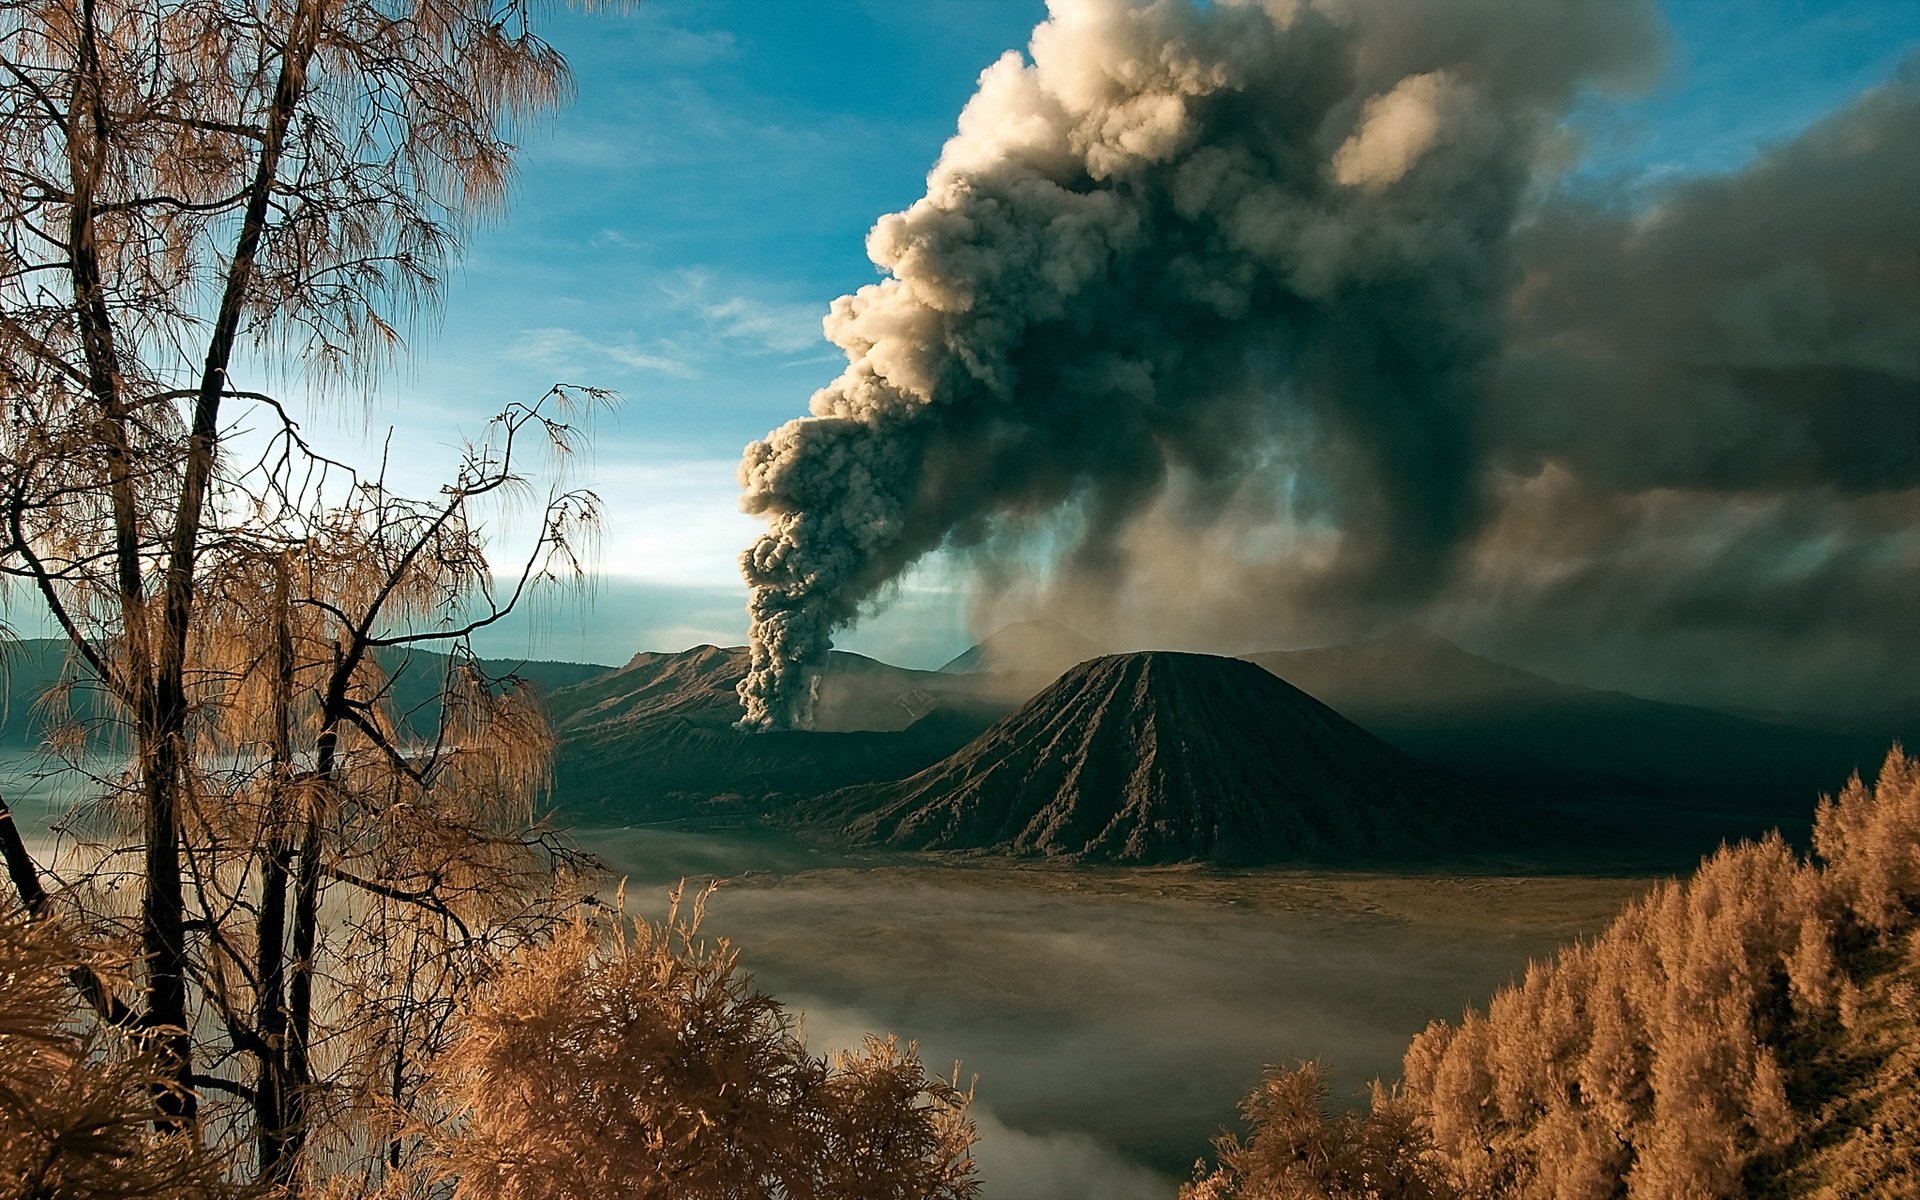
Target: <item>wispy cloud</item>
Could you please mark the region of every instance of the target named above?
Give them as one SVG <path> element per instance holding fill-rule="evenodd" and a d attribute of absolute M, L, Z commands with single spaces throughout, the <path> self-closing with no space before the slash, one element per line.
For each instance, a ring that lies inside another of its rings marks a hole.
<path fill-rule="evenodd" d="M 769 353 L 790 355 L 822 348 L 826 344 L 821 325 L 825 307 L 815 302 L 770 299 L 750 285 L 723 285 L 712 272 L 696 269 L 683 270 L 663 289 L 676 303 L 700 319 L 713 338 Z"/>
<path fill-rule="evenodd" d="M 695 30 L 658 22 L 650 29 L 645 30 L 639 41 L 650 46 L 650 57 L 660 62 L 687 68 L 696 68 L 736 57 L 739 50 L 737 37 L 729 30 Z"/>
<path fill-rule="evenodd" d="M 791 353 L 816 348 L 823 340 L 821 326 L 822 312 L 813 304 L 775 304 L 742 296 L 734 296 L 723 301 L 702 305 L 700 311 L 723 337 L 756 343 L 774 351 Z"/>
<path fill-rule="evenodd" d="M 597 249 L 611 247 L 634 252 L 645 252 L 652 249 L 651 243 L 634 237 L 618 229 L 607 228 L 596 231 L 588 240 L 588 245 Z"/>
<path fill-rule="evenodd" d="M 576 330 L 556 327 L 541 327 L 522 331 L 517 342 L 506 350 L 507 357 L 552 368 L 579 368 L 610 363 L 636 370 L 652 372 L 680 378 L 693 378 L 698 373 L 683 359 L 660 350 L 643 348 L 630 339 L 612 341 L 590 337 Z"/>

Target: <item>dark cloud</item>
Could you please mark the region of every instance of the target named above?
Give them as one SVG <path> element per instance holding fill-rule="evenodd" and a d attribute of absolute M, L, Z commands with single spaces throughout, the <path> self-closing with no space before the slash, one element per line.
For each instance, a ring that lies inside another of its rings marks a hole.
<path fill-rule="evenodd" d="M 812 663 L 876 590 L 934 547 L 964 547 L 978 569 L 980 625 L 1044 614 L 1111 644 L 1245 650 L 1340 639 L 1413 617 L 1525 662 L 1698 700 L 1856 708 L 1918 666 L 1908 611 L 1920 598 L 1920 70 L 1912 69 L 1732 175 L 1686 181 L 1630 208 L 1553 190 L 1566 150 L 1558 120 L 1580 89 L 1641 80 L 1658 60 L 1649 12 L 1640 4 L 1237 4 L 1070 0 L 1036 32 L 1029 61 L 1010 55 L 986 73 L 918 204 L 877 224 L 869 249 L 888 277 L 837 303 L 826 327 L 850 357 L 846 373 L 814 397 L 813 412 L 747 450 L 747 505 L 771 524 L 742 562 L 753 593 L 756 669 L 743 686 L 753 724 L 804 722 Z"/>
<path fill-rule="evenodd" d="M 1113 570 L 1122 533 L 1179 472 L 1206 484 L 1245 476 L 1276 428 L 1295 428 L 1317 448 L 1295 461 L 1317 515 L 1345 533 L 1332 568 L 1350 593 L 1412 598 L 1432 589 L 1481 520 L 1478 390 L 1497 343 L 1511 227 L 1560 114 L 1581 87 L 1630 76 L 1651 56 L 1650 14 L 1638 3 L 1192 4 L 1184 0 L 1056 0 L 1024 58 L 1011 53 L 985 72 L 919 203 L 876 224 L 868 250 L 887 278 L 835 303 L 825 328 L 850 358 L 845 373 L 813 398 L 812 413 L 748 448 L 742 472 L 748 510 L 768 516 L 771 529 L 743 557 L 754 625 L 754 669 L 742 686 L 750 726 L 806 722 L 813 665 L 868 596 L 936 546 L 975 544 L 1071 502 L 1080 520 L 1072 559 L 1083 570 Z"/>
<path fill-rule="evenodd" d="M 1609 212 L 1563 198 L 1519 234 L 1508 344 L 1489 396 L 1490 474 L 1516 474 L 1473 552 L 1472 585 L 1445 602 L 1462 629 L 1490 649 L 1580 678 L 1696 701 L 1868 713 L 1920 698 L 1920 639 L 1914 637 L 1920 594 L 1920 159 L 1920 59 L 1896 77 L 1735 174 L 1683 183 L 1642 212 Z"/>
<path fill-rule="evenodd" d="M 1677 488 L 1726 493 L 1830 488 L 1856 494 L 1920 487 L 1920 153 L 1920 59 L 1899 76 L 1737 174 L 1684 183 L 1645 212 L 1608 212 L 1567 200 L 1554 205 L 1516 237 L 1521 273 L 1509 302 L 1512 322 L 1489 413 L 1501 465 L 1526 471 L 1544 461 L 1565 464 L 1592 485 L 1625 491 Z"/>
<path fill-rule="evenodd" d="M 1920 490 L 1857 495 L 1832 487 L 1724 493 L 1677 489 L 1618 492 L 1599 489 L 1556 467 L 1519 482 L 1472 556 L 1471 588 L 1459 588 L 1429 609 L 1428 618 L 1489 653 L 1557 676 L 1672 699 L 1766 710 L 1806 710 L 1846 716 L 1885 733 L 1920 713 L 1920 640 L 1913 637 L 1920 598 Z"/>

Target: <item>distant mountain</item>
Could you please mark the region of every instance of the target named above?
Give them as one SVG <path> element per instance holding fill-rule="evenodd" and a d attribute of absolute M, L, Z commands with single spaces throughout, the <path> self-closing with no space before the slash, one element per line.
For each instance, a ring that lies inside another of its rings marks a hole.
<path fill-rule="evenodd" d="M 550 702 L 550 714 L 561 731 L 589 726 L 673 715 L 712 719 L 719 723 L 730 723 L 739 704 L 734 689 L 746 670 L 746 650 L 703 645 L 681 652 L 639 652 L 628 663 L 558 691 Z"/>
<path fill-rule="evenodd" d="M 1397 751 L 1302 692 L 1247 662 L 1204 655 L 1148 652 L 1098 658 L 1081 664 L 948 758 L 898 782 L 850 788 L 796 806 L 791 817 L 804 824 L 825 825 L 858 840 L 911 849 L 971 849 L 1117 863 L 1200 861 L 1243 864 L 1347 858 L 1395 858 L 1469 846 L 1491 817 L 1490 802 L 1452 776 Z"/>
<path fill-rule="evenodd" d="M 1102 651 L 1093 641 L 1068 628 L 1050 620 L 1032 620 L 1009 624 L 942 666 L 940 672 L 952 674 L 989 673 L 1012 673 L 1044 676 L 1050 680 L 1071 667 L 1099 655 Z"/>
<path fill-rule="evenodd" d="M 448 662 L 447 655 L 434 651 L 387 648 L 378 654 L 378 660 L 390 679 L 392 706 L 411 734 L 428 738 L 437 729 L 440 717 L 440 697 Z M 478 668 L 496 682 L 511 679 L 529 687 L 542 702 L 550 705 L 552 696 L 562 689 L 605 674 L 614 668 L 603 664 L 497 658 L 477 660 Z"/>
<path fill-rule="evenodd" d="M 555 693 L 550 706 L 556 725 L 562 732 L 677 715 L 705 725 L 730 726 L 744 714 L 735 690 L 748 669 L 749 650 L 701 645 L 682 652 L 639 652 L 624 666 Z M 996 716 L 1010 710 L 1040 685 L 1018 681 L 975 679 L 898 667 L 861 655 L 833 650 L 817 683 L 814 732 L 898 731 L 907 728 L 936 708 L 991 710 Z"/>
<path fill-rule="evenodd" d="M 1717 711 L 1752 721 L 1839 733 L 1888 745 L 1897 741 L 1909 747 L 1920 745 L 1920 695 L 1912 695 L 1890 703 L 1884 703 L 1851 713 L 1833 714 L 1789 710 L 1755 709 L 1714 705 Z"/>
<path fill-rule="evenodd" d="M 1255 654 L 1246 656 L 1404 751 L 1479 777 L 1539 788 L 1618 796 L 1640 793 L 1683 794 L 1701 808 L 1747 812 L 1761 829 L 1778 816 L 1804 825 L 1807 796 L 1836 790 L 1856 768 L 1871 776 L 1888 747 L 1875 732 L 1849 734 L 1746 719 L 1725 713 L 1560 683 L 1475 655 L 1430 632 L 1404 627 L 1377 639 L 1323 649 Z"/>
<path fill-rule="evenodd" d="M 935 709 L 1001 716 L 1050 681 L 1054 673 L 1039 675 L 1028 672 L 998 672 L 986 675 L 965 675 L 900 668 L 862 655 L 834 651 L 818 684 L 814 729 L 823 731 L 902 730 Z"/>
<path fill-rule="evenodd" d="M 834 652 L 819 682 L 815 730 L 748 734 L 732 728 L 743 713 L 735 689 L 748 667 L 747 649 L 701 646 L 680 653 L 641 653 L 620 668 L 554 693 L 549 704 L 561 742 L 556 765 L 556 798 L 568 814 L 587 820 L 656 820 L 758 807 L 772 796 L 810 793 L 913 773 L 963 744 L 1017 702 L 1000 696 L 1005 682 L 898 668 L 863 656 Z"/>
<path fill-rule="evenodd" d="M 43 698 L 64 678 L 80 679 L 58 714 L 62 718 L 92 710 L 96 686 L 85 672 L 69 670 L 68 643 L 63 639 L 23 639 L 0 654 L 0 745 L 23 747 L 39 744 L 46 731 L 49 712 Z M 391 708 L 405 728 L 419 736 L 431 736 L 439 721 L 439 698 L 448 661 L 446 654 L 425 650 L 386 649 L 377 656 L 388 677 Z M 511 659 L 482 659 L 479 667 L 493 679 L 518 678 L 544 697 L 559 689 L 613 670 L 605 665 Z"/>

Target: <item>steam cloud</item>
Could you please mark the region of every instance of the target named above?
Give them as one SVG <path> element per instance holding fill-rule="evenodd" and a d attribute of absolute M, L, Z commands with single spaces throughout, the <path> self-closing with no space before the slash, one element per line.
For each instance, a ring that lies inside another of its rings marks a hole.
<path fill-rule="evenodd" d="M 1653 21 L 1640 4 L 1279 0 L 1194 7 L 1190 0 L 1054 0 L 1024 59 L 1011 52 L 984 72 L 918 203 L 877 222 L 867 248 L 886 278 L 834 303 L 824 328 L 850 362 L 801 417 L 748 447 L 741 472 L 747 510 L 768 517 L 769 529 L 741 558 L 751 595 L 753 669 L 741 685 L 746 727 L 804 726 L 830 635 L 918 558 L 943 544 L 968 546 L 1070 507 L 1079 522 L 1070 560 L 1087 571 L 1113 565 L 1126 528 L 1176 476 L 1221 489 L 1281 456 L 1290 482 L 1283 500 L 1290 520 L 1339 534 L 1325 573 L 1349 596 L 1383 602 L 1424 596 L 1443 583 L 1485 517 L 1483 398 L 1512 274 L 1513 230 L 1530 185 L 1558 148 L 1557 119 L 1582 86 L 1632 83 L 1654 58 Z"/>

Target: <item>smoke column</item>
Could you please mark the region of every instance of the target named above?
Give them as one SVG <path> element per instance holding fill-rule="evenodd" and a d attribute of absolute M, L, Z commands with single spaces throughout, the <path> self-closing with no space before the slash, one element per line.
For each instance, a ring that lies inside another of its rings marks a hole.
<path fill-rule="evenodd" d="M 1637 3 L 1295 0 L 1195 6 L 1188 0 L 1054 0 L 1025 57 L 1011 51 L 985 71 L 916 204 L 878 220 L 867 246 L 884 279 L 834 302 L 824 326 L 849 363 L 798 418 L 745 450 L 743 507 L 768 519 L 768 531 L 742 555 L 752 626 L 752 669 L 740 686 L 747 728 L 805 727 L 831 634 L 923 554 L 1075 506 L 1081 561 L 1095 561 L 1176 470 L 1204 481 L 1244 475 L 1284 441 L 1298 520 L 1339 531 L 1341 585 L 1368 596 L 1418 595 L 1437 585 L 1481 518 L 1479 396 L 1498 337 L 1511 231 L 1525 191 L 1557 149 L 1557 120 L 1581 85 L 1627 82 L 1654 57 L 1650 17 Z"/>

